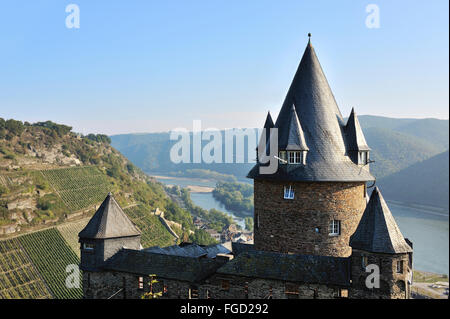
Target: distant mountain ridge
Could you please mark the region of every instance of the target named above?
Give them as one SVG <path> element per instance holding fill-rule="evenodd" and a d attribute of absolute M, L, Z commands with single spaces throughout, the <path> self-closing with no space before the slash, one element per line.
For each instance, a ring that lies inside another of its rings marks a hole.
<path fill-rule="evenodd" d="M 383 191 L 384 196 L 399 201 L 412 204 L 426 205 L 438 207 L 449 208 L 449 150 L 431 158 L 414 164 L 400 171 L 390 175 L 377 181 L 377 185 L 379 185 Z"/>
<path fill-rule="evenodd" d="M 372 150 L 370 156 L 375 162 L 370 164 L 372 172 L 377 179 L 383 179 L 392 174 L 399 172 L 416 163 L 422 162 L 449 149 L 449 120 L 431 119 L 401 119 L 367 115 L 359 115 L 359 120 L 369 146 Z M 171 162 L 169 157 L 170 149 L 177 141 L 169 141 L 169 133 L 150 133 L 146 134 L 124 134 L 111 136 L 113 146 L 122 152 L 136 165 L 148 173 L 161 174 L 175 172 L 182 172 L 188 169 L 207 169 L 225 174 L 231 174 L 242 180 L 253 166 L 252 163 L 230 164 L 218 163 L 175 164 Z M 384 196 L 389 199 L 390 195 L 386 195 L 383 189 Z M 204 145 L 209 141 L 203 141 Z M 421 201 L 420 197 L 415 199 Z"/>

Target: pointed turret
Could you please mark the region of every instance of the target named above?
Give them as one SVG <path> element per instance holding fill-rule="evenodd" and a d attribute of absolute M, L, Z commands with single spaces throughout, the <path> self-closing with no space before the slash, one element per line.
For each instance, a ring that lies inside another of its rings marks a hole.
<path fill-rule="evenodd" d="M 350 238 L 350 246 L 355 249 L 376 253 L 399 254 L 412 252 L 411 246 L 406 242 L 391 213 L 377 186 L 372 193 L 369 201 L 358 226 L 355 232 Z"/>
<path fill-rule="evenodd" d="M 310 150 L 306 144 L 304 134 L 294 105 L 292 105 L 289 122 L 288 129 L 288 134 L 284 136 L 286 140 L 281 140 L 278 146 L 280 150 L 287 150 L 306 151 Z"/>
<path fill-rule="evenodd" d="M 357 116 L 353 107 L 351 113 L 348 119 L 345 127 L 345 131 L 347 146 L 348 154 L 354 163 L 360 165 L 365 165 L 369 164 L 369 153 L 370 149 L 367 144 Z"/>
<path fill-rule="evenodd" d="M 366 141 L 354 108 L 352 108 L 351 113 L 347 121 L 345 130 L 347 139 L 347 149 L 350 151 L 369 151 L 370 149 Z"/>
<path fill-rule="evenodd" d="M 264 126 L 264 128 L 269 129 L 274 127 L 274 123 L 271 116 L 270 112 L 268 112 Z"/>
<path fill-rule="evenodd" d="M 368 166 L 360 167 L 348 156 L 345 134 L 345 124 L 334 97 L 311 42 L 309 40 L 305 50 L 274 126 L 278 130 L 279 152 L 284 152 L 283 148 L 292 135 L 291 124 L 293 120 L 292 113 L 292 107 L 295 106 L 296 116 L 301 124 L 301 131 L 305 144 L 309 148 L 307 164 L 293 168 L 288 165 L 279 166 L 277 172 L 273 174 L 259 174 L 258 164 L 249 172 L 248 177 L 256 179 L 274 179 L 288 181 L 340 181 L 371 181 L 375 178 L 370 174 Z M 279 154 L 281 159 L 283 154 Z"/>
<path fill-rule="evenodd" d="M 101 239 L 123 237 L 136 236 L 141 234 L 139 230 L 131 221 L 123 211 L 110 192 L 94 215 L 83 230 L 79 234 L 79 238 L 97 239 Z"/>
<path fill-rule="evenodd" d="M 264 124 L 264 130 L 262 133 L 264 133 L 265 130 L 265 144 L 263 145 L 262 146 L 263 141 L 263 137 L 264 135 L 262 134 L 261 135 L 257 148 L 256 147 L 257 158 L 259 161 L 258 150 L 261 146 L 262 147 L 266 149 L 266 155 L 268 155 L 270 135 L 270 128 L 271 130 L 274 126 L 274 125 L 270 112 L 268 112 L 265 123 Z"/>
<path fill-rule="evenodd" d="M 79 234 L 79 238 L 81 253 L 80 269 L 84 271 L 97 271 L 101 269 L 107 260 L 123 248 L 126 248 L 139 250 L 141 246 L 140 241 L 141 233 L 138 229 L 127 216 L 113 197 L 110 192 L 96 212 L 85 227 Z"/>

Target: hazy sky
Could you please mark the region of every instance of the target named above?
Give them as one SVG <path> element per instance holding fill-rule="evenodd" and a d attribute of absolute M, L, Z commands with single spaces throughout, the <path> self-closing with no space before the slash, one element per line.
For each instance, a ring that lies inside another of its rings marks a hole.
<path fill-rule="evenodd" d="M 0 117 L 18 119 L 31 122 L 49 120 L 70 125 L 78 132 L 115 133 L 164 131 L 180 127 L 192 128 L 192 119 L 202 120 L 203 128 L 262 127 L 268 109 L 276 117 L 307 43 L 307 33 L 312 32 L 312 41 L 343 115 L 347 117 L 353 105 L 358 113 L 396 117 L 449 117 L 448 68 L 449 51 L 448 32 L 448 0 L 412 1 L 361 1 L 187 0 L 152 1 L 48 0 L 1 0 L 0 8 Z M 76 3 L 80 9 L 80 29 L 66 28 L 66 5 Z M 376 3 L 380 10 L 380 28 L 366 28 L 366 5 Z"/>

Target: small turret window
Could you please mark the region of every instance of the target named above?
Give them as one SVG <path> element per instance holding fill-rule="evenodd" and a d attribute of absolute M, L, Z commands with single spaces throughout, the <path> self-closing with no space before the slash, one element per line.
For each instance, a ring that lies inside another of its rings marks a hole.
<path fill-rule="evenodd" d="M 302 163 L 302 152 L 298 151 L 289 151 L 288 154 L 288 163 L 291 164 L 298 164 Z"/>
<path fill-rule="evenodd" d="M 294 199 L 294 191 L 292 187 L 292 186 L 287 187 L 286 185 L 284 188 L 284 199 Z"/>
<path fill-rule="evenodd" d="M 336 236 L 340 235 L 340 221 L 338 220 L 331 220 L 329 224 L 329 235 L 332 236 Z"/>
<path fill-rule="evenodd" d="M 358 160 L 359 164 L 364 165 L 368 164 L 369 162 L 369 152 L 367 151 L 363 151 L 359 152 L 359 158 Z"/>
<path fill-rule="evenodd" d="M 403 273 L 403 260 L 399 260 L 398 262 L 397 260 L 396 267 L 396 272 L 399 273 Z"/>
<path fill-rule="evenodd" d="M 94 250 L 94 244 L 86 243 L 83 244 L 83 248 L 84 250 L 88 250 L 90 251 Z"/>
<path fill-rule="evenodd" d="M 365 270 L 368 264 L 368 257 L 366 256 L 362 256 L 361 265 L 363 270 Z"/>

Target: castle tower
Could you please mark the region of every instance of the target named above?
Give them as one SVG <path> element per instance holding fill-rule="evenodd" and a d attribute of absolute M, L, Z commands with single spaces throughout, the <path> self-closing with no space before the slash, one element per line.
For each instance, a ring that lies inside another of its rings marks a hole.
<path fill-rule="evenodd" d="M 313 47 L 309 41 L 274 126 L 278 131 L 278 168 L 275 174 L 261 174 L 260 169 L 261 163 L 257 163 L 249 173 L 247 177 L 254 179 L 255 226 L 254 231 L 254 243 L 256 249 L 277 252 L 345 257 L 351 254 L 349 239 L 356 229 L 366 205 L 366 182 L 375 180 L 368 170 L 368 148 L 355 113 L 350 114 L 351 120 L 345 123 L 318 60 Z M 355 161 L 353 153 L 366 151 L 365 161 Z"/>
<path fill-rule="evenodd" d="M 134 249 L 140 249 L 140 241 L 141 233 L 137 227 L 130 220 L 113 197 L 111 193 L 109 193 L 99 208 L 90 220 L 86 226 L 79 234 L 79 238 L 81 253 L 81 258 L 80 269 L 84 271 L 97 271 L 104 263 L 107 260 L 123 247 Z"/>
<path fill-rule="evenodd" d="M 413 271 L 412 266 L 412 243 L 403 237 L 387 205 L 378 188 L 375 188 L 372 194 L 356 231 L 351 237 L 350 244 L 352 248 L 351 267 L 352 288 L 349 297 L 356 298 L 400 298 L 408 299 L 410 296 L 410 285 Z M 369 265 L 377 267 L 379 272 L 379 283 L 378 288 L 373 286 L 373 282 L 367 286 L 366 281 L 368 277 L 375 270 L 367 269 Z"/>

